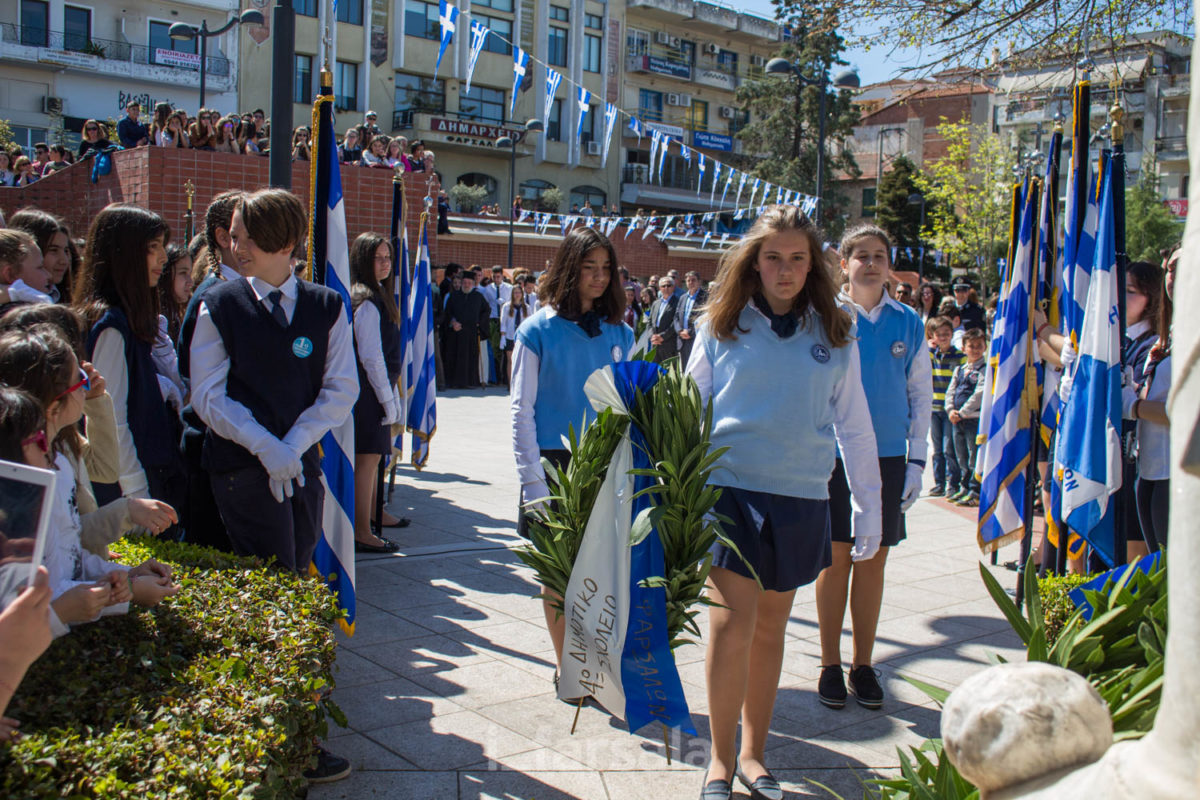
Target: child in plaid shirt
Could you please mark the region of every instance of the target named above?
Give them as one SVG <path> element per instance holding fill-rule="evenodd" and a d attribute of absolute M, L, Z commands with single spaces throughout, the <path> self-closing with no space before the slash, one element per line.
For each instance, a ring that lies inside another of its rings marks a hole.
<path fill-rule="evenodd" d="M 952 424 L 944 408 L 947 389 L 957 367 L 964 362 L 964 354 L 951 344 L 954 331 L 954 322 L 943 316 L 930 318 L 926 325 L 926 337 L 931 341 L 930 354 L 932 363 L 933 407 L 930 432 L 933 448 L 933 464 L 935 485 L 929 494 L 933 496 L 951 495 L 959 493 L 964 486 L 960 485 L 965 479 L 960 475 L 960 469 L 955 450 Z"/>
<path fill-rule="evenodd" d="M 984 381 L 983 372 L 985 363 L 986 335 L 982 330 L 974 328 L 965 332 L 963 339 L 965 359 L 956 369 L 945 394 L 945 413 L 953 426 L 953 437 L 958 465 L 960 469 L 960 490 L 955 496 L 947 492 L 947 499 L 961 506 L 978 506 L 979 484 L 974 474 L 977 449 L 977 439 Z"/>

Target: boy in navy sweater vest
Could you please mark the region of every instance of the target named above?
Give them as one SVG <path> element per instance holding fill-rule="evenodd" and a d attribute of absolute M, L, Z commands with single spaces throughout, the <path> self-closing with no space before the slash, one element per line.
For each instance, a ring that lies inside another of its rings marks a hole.
<path fill-rule="evenodd" d="M 220 513 L 236 552 L 276 559 L 285 569 L 306 572 L 320 533 L 323 499 L 317 441 L 349 416 L 359 391 L 350 328 L 343 300 L 335 291 L 294 278 L 290 257 L 306 236 L 306 215 L 300 200 L 286 191 L 269 189 L 243 197 L 233 215 L 230 230 L 232 250 L 244 280 L 226 280 L 203 295 L 191 345 L 192 400 L 196 411 L 208 426 L 202 456 Z"/>

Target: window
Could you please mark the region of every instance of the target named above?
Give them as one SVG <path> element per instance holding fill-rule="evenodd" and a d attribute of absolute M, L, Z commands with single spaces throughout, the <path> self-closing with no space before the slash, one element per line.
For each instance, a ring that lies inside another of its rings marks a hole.
<path fill-rule="evenodd" d="M 153 64 L 166 63 L 166 59 L 160 59 L 156 53 L 160 50 L 198 54 L 198 41 L 194 38 L 190 40 L 176 40 L 169 38 L 169 23 L 164 22 L 150 21 L 149 26 L 148 62 Z M 311 94 L 298 102 L 310 103 L 312 99 Z M 143 113 L 148 112 L 144 108 Z"/>
<path fill-rule="evenodd" d="M 547 121 L 545 137 L 549 140 L 554 141 L 562 141 L 562 99 L 554 99 L 551 105 L 551 109 L 548 122 Z"/>
<path fill-rule="evenodd" d="M 511 55 L 511 45 L 507 42 L 512 41 L 512 21 L 508 19 L 472 13 L 472 18 L 481 22 L 499 36 L 488 35 L 483 48 L 484 51 L 506 55 Z M 500 36 L 504 37 L 507 41 L 501 40 Z"/>
<path fill-rule="evenodd" d="M 601 36 L 589 34 L 584 34 L 583 61 L 583 70 L 597 73 L 601 71 Z"/>
<path fill-rule="evenodd" d="M 556 21 L 569 22 L 569 9 L 564 7 L 556 6 L 551 5 L 550 8 L 550 19 Z"/>
<path fill-rule="evenodd" d="M 567 66 L 568 52 L 568 29 L 551 26 L 549 30 L 548 45 L 548 62 L 555 66 Z"/>
<path fill-rule="evenodd" d="M 595 139 L 596 121 L 598 106 L 590 104 L 588 112 L 583 121 L 583 125 L 580 138 L 581 144 L 585 145 Z"/>
<path fill-rule="evenodd" d="M 603 16 L 589 13 L 585 15 L 585 27 L 590 29 L 601 30 L 603 29 Z"/>
<path fill-rule="evenodd" d="M 445 82 L 441 79 L 437 79 L 397 72 L 395 76 L 395 87 L 394 104 L 396 112 L 441 113 L 445 112 Z"/>
<path fill-rule="evenodd" d="M 661 121 L 662 117 L 663 97 L 661 92 L 644 89 L 639 89 L 639 111 L 638 115 L 640 119 L 652 121 Z"/>
<path fill-rule="evenodd" d="M 434 40 L 440 40 L 439 7 L 438 3 L 421 0 L 406 0 L 405 9 L 405 31 L 407 35 Z"/>
<path fill-rule="evenodd" d="M 682 40 L 677 53 L 669 56 L 669 60 L 678 63 L 682 63 L 691 66 L 695 64 L 695 56 L 696 46 L 694 41 Z"/>
<path fill-rule="evenodd" d="M 749 110 L 735 109 L 735 113 L 729 124 L 729 131 L 731 136 L 737 135 L 743 128 L 749 124 L 750 118 Z"/>
<path fill-rule="evenodd" d="M 337 13 L 336 11 L 337 21 L 357 25 L 363 25 L 363 0 L 340 0 L 336 5 Z"/>
<path fill-rule="evenodd" d="M 358 96 L 358 80 L 359 64 L 351 62 L 337 61 L 335 67 L 334 83 L 335 101 L 335 111 L 359 111 Z"/>
<path fill-rule="evenodd" d="M 605 192 L 597 187 L 584 185 L 575 187 L 570 191 L 570 207 L 578 206 L 581 211 L 584 206 L 591 206 L 594 212 L 598 214 L 603 214 L 607 203 L 607 196 Z"/>
<path fill-rule="evenodd" d="M 312 65 L 313 57 L 309 55 L 294 54 L 294 86 L 293 103 L 307 104 L 312 102 L 314 98 L 312 83 Z"/>
<path fill-rule="evenodd" d="M 555 209 L 542 209 L 541 201 L 543 193 L 551 188 L 555 188 L 554 184 L 548 182 L 540 179 L 529 179 L 520 184 L 518 193 L 522 198 L 524 208 L 532 210 L 557 210 Z"/>
<path fill-rule="evenodd" d="M 875 187 L 864 187 L 862 190 L 862 207 L 861 212 L 863 217 L 871 218 L 875 217 L 876 191 Z"/>
<path fill-rule="evenodd" d="M 41 0 L 21 0 L 20 10 L 21 14 L 21 45 L 44 47 L 48 44 L 49 16 L 48 3 Z"/>
<path fill-rule="evenodd" d="M 687 110 L 688 127 L 694 130 L 708 131 L 708 102 L 697 100 L 693 98 L 691 106 Z"/>
<path fill-rule="evenodd" d="M 296 14 L 311 17 L 318 17 L 317 0 L 293 0 L 293 7 Z"/>
<path fill-rule="evenodd" d="M 721 50 L 718 54 L 716 59 L 719 69 L 730 74 L 736 75 L 738 68 L 738 53 L 726 50 Z"/>
<path fill-rule="evenodd" d="M 491 176 L 481 173 L 468 173 L 458 177 L 458 183 L 464 184 L 468 186 L 482 186 L 486 188 L 487 193 L 479 203 L 489 205 L 498 202 L 497 192 L 498 188 L 498 182 Z"/>
<path fill-rule="evenodd" d="M 650 34 L 646 31 L 630 28 L 627 32 L 626 50 L 628 55 L 643 55 L 649 53 L 650 43 Z"/>
<path fill-rule="evenodd" d="M 479 119 L 500 123 L 504 120 L 505 92 L 501 90 L 491 89 L 476 85 L 468 92 L 464 91 L 460 95 L 459 111 L 462 117 L 470 119 Z"/>
<path fill-rule="evenodd" d="M 84 51 L 89 49 L 91 28 L 91 10 L 68 5 L 64 7 L 64 49 L 75 51 Z"/>
<path fill-rule="evenodd" d="M 477 7 L 486 7 L 498 11 L 513 12 L 513 0 L 473 0 L 472 4 L 472 8 Z"/>
<path fill-rule="evenodd" d="M 33 128 L 14 125 L 10 127 L 13 143 L 19 146 L 25 155 L 32 160 L 35 156 L 33 145 L 40 142 L 49 142 L 47 128 Z"/>

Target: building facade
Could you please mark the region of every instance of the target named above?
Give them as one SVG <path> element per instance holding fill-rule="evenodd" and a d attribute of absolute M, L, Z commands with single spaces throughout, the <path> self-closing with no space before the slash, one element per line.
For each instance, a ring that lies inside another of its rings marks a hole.
<path fill-rule="evenodd" d="M 707 3 L 690 0 L 457 0 L 461 14 L 455 39 L 434 75 L 441 33 L 437 0 L 339 0 L 336 21 L 326 21 L 326 4 L 315 0 L 297 0 L 293 126 L 307 124 L 321 66 L 320 31 L 328 31 L 340 134 L 360 121 L 372 109 L 384 134 L 422 140 L 435 155 L 435 166 L 445 188 L 461 182 L 486 187 L 485 203 L 499 203 L 506 212 L 515 196 L 521 196 L 524 208 L 562 211 L 589 206 L 596 212 L 618 204 L 627 215 L 639 207 L 668 211 L 709 210 L 696 202 L 694 163 L 689 177 L 676 148 L 664 167 L 663 186 L 648 184 L 649 139 L 633 136 L 622 113 L 604 159 L 604 111 L 608 102 L 717 159 L 737 151 L 734 136 L 742 121 L 732 97 L 742 79 L 760 69 L 778 45 L 781 30 L 775 23 Z M 268 40 L 243 40 L 242 58 L 246 75 L 270 75 L 270 48 Z M 470 20 L 482 21 L 491 31 L 467 87 Z M 243 82 L 241 108 L 268 108 L 269 80 Z M 533 56 L 513 104 L 512 42 Z M 554 96 L 548 100 L 544 63 L 565 77 Z M 573 87 L 581 85 L 590 93 L 589 111 L 582 117 Z M 551 208 L 545 195 L 551 188 L 561 192 L 561 205 Z M 514 150 L 497 148 L 496 140 L 504 135 L 518 142 Z M 545 130 L 526 134 L 525 122 L 540 120 Z"/>
<path fill-rule="evenodd" d="M 182 22 L 197 26 L 206 20 L 212 30 L 220 27 L 239 9 L 236 0 L 168 0 L 164 2 L 129 0 L 119 6 L 59 0 L 0 0 L 0 64 L 4 73 L 0 85 L 0 119 L 9 120 L 16 142 L 26 148 L 39 141 L 75 146 L 85 120 L 119 120 L 129 99 L 139 100 L 146 120 L 155 103 L 164 101 L 195 114 L 199 104 L 200 62 L 198 42 L 172 40 L 167 33 L 171 23 Z M 237 25 L 229 31 L 208 41 L 206 68 L 206 105 L 227 114 L 237 109 Z"/>

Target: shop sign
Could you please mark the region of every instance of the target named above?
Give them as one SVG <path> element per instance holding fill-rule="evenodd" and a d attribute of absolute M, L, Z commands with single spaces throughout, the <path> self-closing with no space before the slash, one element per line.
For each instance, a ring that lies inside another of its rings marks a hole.
<path fill-rule="evenodd" d="M 733 150 L 733 140 L 731 136 L 712 133 L 705 131 L 695 131 L 693 135 L 693 144 L 695 147 L 728 152 Z"/>
<path fill-rule="evenodd" d="M 444 135 L 443 141 L 479 147 L 495 147 L 496 138 L 507 136 L 518 142 L 523 138 L 523 131 L 471 121 L 431 117 L 430 122 L 430 130 Z"/>

